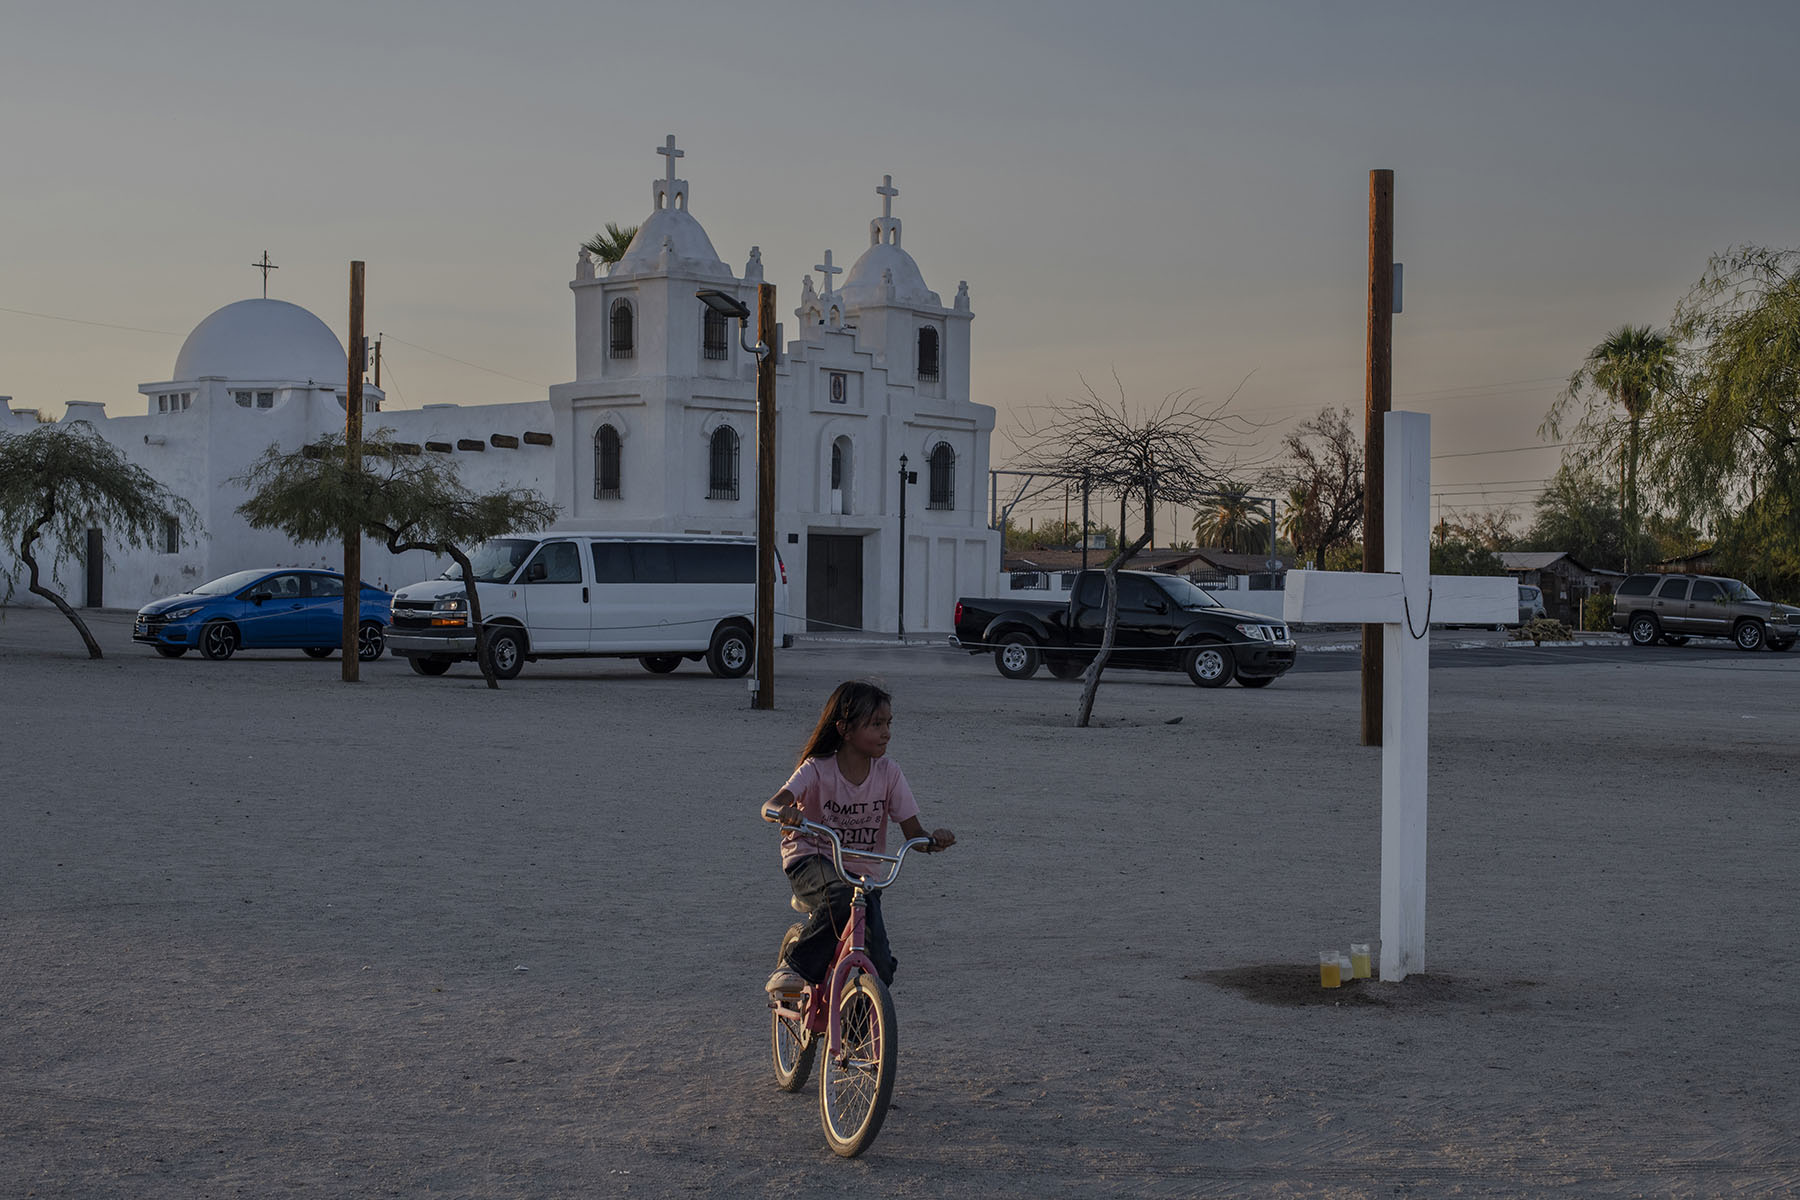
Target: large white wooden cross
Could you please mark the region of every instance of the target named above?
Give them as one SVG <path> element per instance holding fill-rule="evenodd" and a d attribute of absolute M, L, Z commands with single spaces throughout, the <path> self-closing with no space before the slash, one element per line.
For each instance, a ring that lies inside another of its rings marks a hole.
<path fill-rule="evenodd" d="M 1429 702 L 1429 623 L 1492 624 L 1517 621 L 1517 581 L 1510 577 L 1434 576 L 1429 573 L 1430 499 L 1430 416 L 1395 411 L 1384 415 L 1385 572 L 1381 574 L 1311 571 L 1290 571 L 1286 577 L 1285 618 L 1289 623 L 1324 622 L 1383 624 L 1382 813 L 1380 933 L 1380 977 L 1391 982 L 1424 970 Z"/>

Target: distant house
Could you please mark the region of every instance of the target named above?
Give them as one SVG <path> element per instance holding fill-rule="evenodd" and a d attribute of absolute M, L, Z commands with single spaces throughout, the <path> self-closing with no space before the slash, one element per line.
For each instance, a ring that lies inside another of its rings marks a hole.
<path fill-rule="evenodd" d="M 1182 574 L 1207 587 L 1228 587 L 1246 590 L 1280 590 L 1290 561 L 1286 558 L 1275 559 L 1276 569 L 1270 572 L 1268 554 L 1243 554 L 1213 549 L 1143 550 L 1128 563 L 1128 569 Z M 1084 563 L 1081 549 L 1058 547 L 1005 553 L 1002 570 L 1010 576 L 1030 573 L 1054 577 L 1057 573 L 1080 570 Z M 1091 548 L 1086 554 L 1086 566 L 1102 568 L 1113 552 Z M 1019 588 L 1048 586 L 1055 590 L 1052 577 L 1049 584 L 1020 584 Z"/>
<path fill-rule="evenodd" d="M 1508 573 L 1516 576 L 1521 584 L 1535 586 L 1541 590 L 1547 615 L 1575 626 L 1579 625 L 1582 605 L 1589 596 L 1613 593 L 1624 576 L 1623 572 L 1588 568 L 1565 552 L 1501 551 L 1497 555 Z"/>

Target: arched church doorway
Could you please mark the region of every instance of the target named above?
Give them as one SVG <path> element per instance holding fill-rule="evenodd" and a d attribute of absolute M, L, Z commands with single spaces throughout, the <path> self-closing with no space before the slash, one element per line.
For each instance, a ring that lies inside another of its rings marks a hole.
<path fill-rule="evenodd" d="M 863 628 L 863 538 L 858 535 L 808 533 L 807 547 L 807 627 L 809 632 L 829 632 Z"/>

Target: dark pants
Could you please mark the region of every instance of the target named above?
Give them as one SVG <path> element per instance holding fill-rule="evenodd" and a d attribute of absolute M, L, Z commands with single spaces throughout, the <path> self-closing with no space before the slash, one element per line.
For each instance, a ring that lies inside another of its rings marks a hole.
<path fill-rule="evenodd" d="M 786 963 L 810 983 L 822 982 L 835 956 L 839 932 L 850 920 L 853 888 L 841 880 L 828 859 L 814 855 L 795 862 L 787 872 L 794 895 L 811 913 L 799 939 L 788 951 Z M 865 925 L 865 948 L 884 984 L 891 984 L 898 964 L 889 946 L 882 916 L 879 891 L 867 893 Z"/>

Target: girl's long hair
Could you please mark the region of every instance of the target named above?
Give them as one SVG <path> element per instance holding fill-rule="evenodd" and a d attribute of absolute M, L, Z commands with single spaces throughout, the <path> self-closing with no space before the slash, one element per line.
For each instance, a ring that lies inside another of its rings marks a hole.
<path fill-rule="evenodd" d="M 802 764 L 809 758 L 830 756 L 836 753 L 844 743 L 844 736 L 837 726 L 841 723 L 848 730 L 872 718 L 880 707 L 891 704 L 891 695 L 874 684 L 855 680 L 841 683 L 825 702 L 816 725 L 800 753 L 796 765 Z"/>

